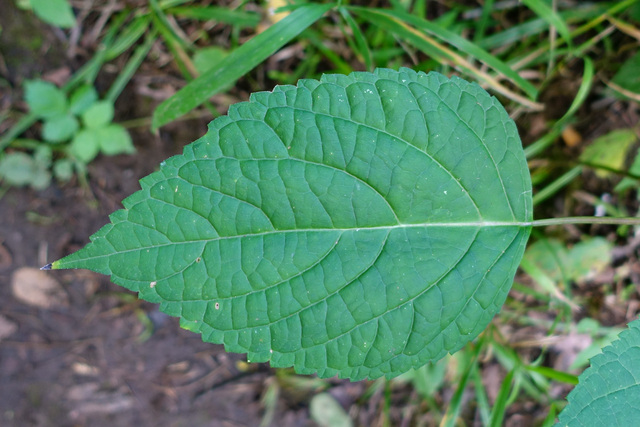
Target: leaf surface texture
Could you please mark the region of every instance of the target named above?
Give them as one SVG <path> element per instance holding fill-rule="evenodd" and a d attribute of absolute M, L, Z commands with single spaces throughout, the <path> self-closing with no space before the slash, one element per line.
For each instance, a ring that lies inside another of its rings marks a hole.
<path fill-rule="evenodd" d="M 455 351 L 478 335 L 504 303 L 529 235 L 532 207 L 530 177 L 516 127 L 499 102 L 478 86 L 457 78 L 449 79 L 439 74 L 379 69 L 374 72 L 323 76 L 321 80 L 300 80 L 296 86 L 278 86 L 271 92 L 253 93 L 249 102 L 233 105 L 226 116 L 213 120 L 207 134 L 161 165 L 160 170 L 141 180 L 142 190 L 124 200 L 124 209 L 111 214 L 111 223 L 99 230 L 87 247 L 53 264 L 53 268 L 85 268 L 110 275 L 114 282 L 140 293 L 141 298 L 161 304 L 161 310 L 181 318 L 182 326 L 202 334 L 204 341 L 223 343 L 228 351 L 247 353 L 249 362 L 269 361 L 275 367 L 294 366 L 298 372 L 357 379 L 395 376 Z"/>
<path fill-rule="evenodd" d="M 555 426 L 636 426 L 640 421 L 640 318 L 630 322 L 627 329 L 621 332 L 617 339 L 610 345 L 604 348 L 601 353 L 591 359 L 591 366 L 582 373 L 579 378 L 579 383 L 568 396 L 569 405 L 559 414 L 559 422 Z"/>

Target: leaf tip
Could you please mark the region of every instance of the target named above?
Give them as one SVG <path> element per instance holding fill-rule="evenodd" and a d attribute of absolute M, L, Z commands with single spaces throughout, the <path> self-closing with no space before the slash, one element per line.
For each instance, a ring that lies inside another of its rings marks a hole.
<path fill-rule="evenodd" d="M 52 263 L 48 263 L 50 264 L 47 264 L 40 268 L 40 270 L 51 270 L 53 267 Z"/>

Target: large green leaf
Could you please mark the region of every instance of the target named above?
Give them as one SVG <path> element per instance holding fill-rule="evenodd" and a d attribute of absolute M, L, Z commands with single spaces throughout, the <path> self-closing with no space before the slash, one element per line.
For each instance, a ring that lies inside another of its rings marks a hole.
<path fill-rule="evenodd" d="M 232 105 L 227 116 L 212 121 L 207 134 L 161 165 L 160 170 L 141 180 L 142 190 L 127 198 L 108 224 L 95 234 L 87 247 L 53 264 L 51 268 L 87 268 L 111 276 L 114 282 L 140 293 L 141 298 L 160 303 L 163 311 L 181 318 L 182 326 L 201 333 L 205 341 L 223 343 L 228 351 L 248 353 L 249 361 L 270 361 L 273 367 L 294 366 L 298 372 L 357 379 L 393 376 L 457 350 L 480 333 L 503 304 L 530 233 L 532 204 L 530 176 L 515 125 L 498 101 L 475 84 L 442 75 L 380 69 L 375 72 L 325 76 L 320 80 L 301 80 L 297 86 L 277 86 L 273 92 L 254 93 L 249 102 Z"/>
<path fill-rule="evenodd" d="M 568 397 L 569 405 L 559 414 L 559 422 L 555 426 L 607 426 L 616 427 L 637 426 L 640 419 L 640 318 L 628 324 L 628 329 L 620 333 L 619 338 L 609 346 L 605 347 L 600 354 L 591 359 L 591 366 L 580 375 L 578 384 Z"/>

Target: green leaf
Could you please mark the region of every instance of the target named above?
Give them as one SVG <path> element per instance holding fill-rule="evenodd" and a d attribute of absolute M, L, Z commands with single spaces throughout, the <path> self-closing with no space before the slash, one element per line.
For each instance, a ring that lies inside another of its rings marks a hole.
<path fill-rule="evenodd" d="M 135 17 L 132 22 L 127 25 L 123 30 L 118 31 L 118 36 L 109 47 L 105 50 L 105 59 L 110 60 L 119 56 L 127 50 L 137 41 L 138 41 L 148 28 L 151 21 L 151 16 L 147 14 Z"/>
<path fill-rule="evenodd" d="M 612 80 L 613 83 L 625 90 L 636 94 L 640 94 L 640 77 L 637 71 L 640 67 L 640 50 L 631 57 L 625 61 L 625 62 L 616 74 Z M 626 99 L 625 95 L 619 94 L 622 98 Z"/>
<path fill-rule="evenodd" d="M 83 85 L 77 89 L 71 94 L 70 101 L 70 106 L 69 108 L 72 113 L 79 116 L 81 115 L 98 100 L 98 94 L 95 88 L 91 85 Z"/>
<path fill-rule="evenodd" d="M 68 181 L 72 178 L 73 174 L 73 164 L 71 160 L 67 159 L 61 159 L 54 162 L 53 167 L 53 171 L 54 175 L 59 181 L 64 182 Z"/>
<path fill-rule="evenodd" d="M 635 132 L 631 129 L 618 129 L 595 139 L 585 150 L 580 157 L 581 161 L 589 165 L 601 168 L 596 170 L 596 174 L 604 179 L 609 176 L 611 170 L 616 171 L 621 171 L 625 170 L 625 163 L 628 156 L 628 152 L 632 145 L 637 139 Z"/>
<path fill-rule="evenodd" d="M 545 274 L 550 280 L 556 283 L 560 282 L 582 280 L 601 272 L 611 261 L 612 244 L 602 237 L 593 237 L 579 242 L 569 249 L 560 241 L 556 239 L 542 239 L 530 245 L 525 252 L 524 259 L 538 267 L 541 273 Z"/>
<path fill-rule="evenodd" d="M 77 119 L 72 115 L 67 114 L 63 115 L 59 115 L 45 121 L 42 130 L 42 136 L 47 142 L 58 143 L 66 141 L 72 138 L 79 128 L 79 124 Z"/>
<path fill-rule="evenodd" d="M 309 4 L 300 7 L 288 16 L 236 49 L 215 67 L 191 82 L 170 98 L 164 101 L 154 112 L 152 122 L 152 128 L 156 129 L 187 113 L 201 104 L 209 98 L 240 78 L 278 50 L 308 27 L 321 18 L 324 13 L 330 9 L 332 5 Z"/>
<path fill-rule="evenodd" d="M 221 48 L 214 46 L 215 47 L 210 47 L 199 49 L 195 52 L 193 59 L 194 66 L 195 66 L 198 73 L 203 74 L 205 73 L 214 67 L 221 61 L 228 56 L 228 52 Z M 224 91 L 230 87 L 227 87 L 223 89 Z"/>
<path fill-rule="evenodd" d="M 67 113 L 67 101 L 64 93 L 52 83 L 40 80 L 25 81 L 25 99 L 30 109 L 30 111 L 40 118 L 51 118 Z"/>
<path fill-rule="evenodd" d="M 126 129 L 119 125 L 113 124 L 106 127 L 96 130 L 98 137 L 100 149 L 105 155 L 114 155 L 127 153 L 130 154 L 136 152 L 130 136 Z"/>
<path fill-rule="evenodd" d="M 52 264 L 52 268 L 87 268 L 110 276 L 114 282 L 140 293 L 140 297 L 161 304 L 161 310 L 181 318 L 182 327 L 201 333 L 204 340 L 224 344 L 228 351 L 247 353 L 250 362 L 270 361 L 273 367 L 295 366 L 296 372 L 357 379 L 395 376 L 459 349 L 484 329 L 506 298 L 531 229 L 532 207 L 530 176 L 515 125 L 498 101 L 477 85 L 435 74 L 379 69 L 374 73 L 323 76 L 322 80 L 300 80 L 297 86 L 277 86 L 273 92 L 254 93 L 249 102 L 232 105 L 228 115 L 211 122 L 208 133 L 141 181 L 142 189 L 123 202 L 125 209 L 111 214 L 111 223 L 99 230 L 86 248 Z"/>
<path fill-rule="evenodd" d="M 629 323 L 628 329 L 620 333 L 618 339 L 591 360 L 591 366 L 579 376 L 579 383 L 568 397 L 569 405 L 559 414 L 559 421 L 555 426 L 593 426 L 598 425 L 616 427 L 636 426 L 640 418 L 640 318 Z"/>
<path fill-rule="evenodd" d="M 32 158 L 25 153 L 19 152 L 7 154 L 0 161 L 0 177 L 10 185 L 15 186 L 23 186 L 28 185 L 31 181 L 31 176 L 34 169 L 34 162 Z"/>
<path fill-rule="evenodd" d="M 50 24 L 62 28 L 71 28 L 75 26 L 75 18 L 70 4 L 68 0 L 30 0 L 31 6 L 37 17 Z"/>
<path fill-rule="evenodd" d="M 100 142 L 98 136 L 95 131 L 87 130 L 82 130 L 76 134 L 71 143 L 69 150 L 71 155 L 82 162 L 87 163 L 94 159 L 100 151 Z"/>
<path fill-rule="evenodd" d="M 114 114 L 114 107 L 112 103 L 108 101 L 98 101 L 91 105 L 82 115 L 82 119 L 85 126 L 90 129 L 100 128 L 106 126 L 113 120 Z"/>
<path fill-rule="evenodd" d="M 0 176 L 4 181 L 10 185 L 19 187 L 28 185 L 37 190 L 41 190 L 47 187 L 50 182 L 51 176 L 48 170 L 48 164 L 43 164 L 27 154 L 20 152 L 11 153 L 3 157 L 0 161 Z"/>
<path fill-rule="evenodd" d="M 565 22 L 558 14 L 555 10 L 551 8 L 548 4 L 541 0 L 522 0 L 522 2 L 539 16 L 546 21 L 552 26 L 555 27 L 558 32 L 565 40 L 571 48 L 572 42 L 571 33 Z"/>
<path fill-rule="evenodd" d="M 330 393 L 319 393 L 311 399 L 309 407 L 311 417 L 320 427 L 352 427 L 353 425 L 351 419 L 340 404 Z"/>
<path fill-rule="evenodd" d="M 403 382 L 411 382 L 412 387 L 425 399 L 430 399 L 443 385 L 449 360 L 450 359 L 446 357 L 434 363 L 427 364 L 417 369 L 412 369 L 398 377 L 395 381 L 402 383 Z"/>

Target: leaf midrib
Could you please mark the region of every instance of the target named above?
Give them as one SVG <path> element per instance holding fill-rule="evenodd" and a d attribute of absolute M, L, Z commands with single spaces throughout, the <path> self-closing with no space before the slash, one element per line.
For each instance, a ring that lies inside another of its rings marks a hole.
<path fill-rule="evenodd" d="M 220 236 L 215 238 L 197 239 L 180 241 L 176 242 L 172 241 L 167 243 L 155 245 L 143 246 L 134 249 L 116 250 L 111 254 L 83 258 L 82 261 L 105 258 L 115 254 L 122 254 L 135 252 L 153 248 L 159 248 L 169 246 L 196 243 L 207 243 L 216 241 L 265 236 L 274 234 L 287 233 L 328 232 L 338 232 L 378 230 L 389 230 L 407 228 L 463 228 L 467 227 L 471 228 L 498 227 L 514 227 L 527 228 L 533 226 L 533 221 L 473 221 L 471 222 L 463 222 L 404 224 L 399 224 L 383 226 L 365 227 L 337 228 L 305 228 L 278 230 L 271 230 L 259 233 L 225 236 Z M 140 223 L 132 223 L 154 231 L 158 230 Z M 54 268 L 66 268 L 64 267 L 54 266 Z M 105 236 L 100 238 L 109 240 Z"/>

